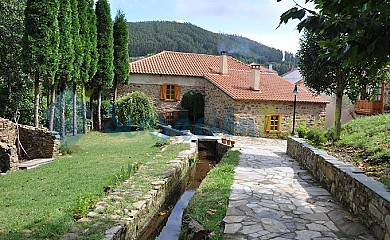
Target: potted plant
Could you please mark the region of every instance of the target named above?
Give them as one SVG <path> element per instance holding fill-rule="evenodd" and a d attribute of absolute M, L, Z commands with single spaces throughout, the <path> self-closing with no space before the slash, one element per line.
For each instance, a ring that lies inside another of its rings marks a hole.
<path fill-rule="evenodd" d="M 232 140 L 228 139 L 227 140 L 226 144 L 229 145 L 230 145 L 231 141 Z"/>
<path fill-rule="evenodd" d="M 222 144 L 226 144 L 227 140 L 225 136 L 222 136 L 221 140 L 222 142 Z"/>
<path fill-rule="evenodd" d="M 234 147 L 235 143 L 235 140 L 230 140 L 231 147 Z"/>

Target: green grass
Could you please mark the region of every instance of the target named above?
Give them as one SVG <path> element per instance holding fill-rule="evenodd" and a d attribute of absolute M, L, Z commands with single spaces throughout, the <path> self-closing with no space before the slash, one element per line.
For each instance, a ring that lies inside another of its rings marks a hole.
<path fill-rule="evenodd" d="M 383 163 L 388 163 L 390 160 L 390 114 L 383 114 L 385 115 L 380 115 L 360 118 L 347 123 L 342 126 L 342 132 L 341 139 L 336 144 L 342 147 L 351 147 L 359 149 L 371 160 L 376 161 Z"/>
<path fill-rule="evenodd" d="M 234 169 L 237 165 L 239 160 L 239 151 L 233 151 L 227 153 L 216 167 L 211 170 L 207 176 L 202 182 L 193 198 L 190 201 L 185 211 L 186 213 L 183 224 L 182 231 L 184 231 L 188 223 L 191 219 L 196 219 L 208 230 L 213 233 L 213 237 L 210 239 L 223 239 L 222 236 L 223 231 L 222 220 L 226 214 L 232 183 L 233 183 Z M 208 213 L 208 210 L 215 210 L 214 214 Z"/>
<path fill-rule="evenodd" d="M 155 161 L 157 167 L 162 169 L 162 165 L 175 157 L 178 152 L 188 147 L 183 145 L 179 147 L 175 146 L 168 146 L 164 152 L 154 145 L 159 138 L 151 137 L 147 132 L 133 133 L 105 133 L 93 132 L 77 138 L 70 138 L 65 141 L 62 150 L 71 154 L 61 156 L 51 163 L 32 170 L 12 172 L 0 177 L 0 239 L 57 239 L 65 233 L 69 231 L 74 224 L 75 215 L 79 217 L 88 210 L 93 203 L 104 195 L 104 186 L 119 187 L 121 181 L 129 177 L 129 171 L 133 162 L 144 162 L 137 174 L 132 174 L 129 178 L 139 175 L 142 180 L 136 179 L 135 186 L 139 183 L 141 192 L 153 188 L 147 178 L 153 178 L 163 170 L 156 170 L 153 166 Z"/>

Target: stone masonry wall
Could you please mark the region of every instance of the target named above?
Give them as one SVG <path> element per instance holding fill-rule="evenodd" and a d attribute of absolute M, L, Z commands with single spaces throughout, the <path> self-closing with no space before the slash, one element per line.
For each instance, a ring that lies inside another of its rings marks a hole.
<path fill-rule="evenodd" d="M 197 90 L 204 94 L 204 78 L 170 76 L 150 75 L 143 76 L 143 75 L 136 74 L 131 76 L 131 83 L 123 85 L 123 84 L 118 86 L 118 98 L 122 97 L 132 92 L 136 91 L 140 91 L 145 93 L 148 97 L 156 111 L 158 113 L 180 109 L 180 101 L 176 101 L 176 102 L 160 100 L 160 85 L 165 84 L 178 84 L 181 88 L 181 99 L 184 94 L 190 90 Z"/>
<path fill-rule="evenodd" d="M 0 172 L 5 172 L 9 170 L 18 170 L 18 166 L 21 160 L 27 160 L 39 158 L 52 158 L 58 154 L 60 142 L 45 128 L 36 128 L 28 126 L 20 125 L 16 129 L 16 124 L 9 120 L 0 118 Z M 17 147 L 17 133 L 19 129 L 20 142 L 26 153 L 20 149 L 19 151 L 23 159 L 19 159 Z"/>
<path fill-rule="evenodd" d="M 36 128 L 28 126 L 20 126 L 19 131 L 20 141 L 23 147 L 27 151 L 28 157 L 22 154 L 24 158 L 32 159 L 43 158 L 52 158 L 59 154 L 59 147 L 60 143 L 47 128 Z"/>
<path fill-rule="evenodd" d="M 281 114 L 281 132 L 289 133 L 292 129 L 293 115 L 293 102 L 261 101 L 263 102 L 247 101 L 236 101 L 234 107 L 234 120 L 236 123 L 235 129 L 236 135 L 262 136 L 266 135 L 264 130 L 265 124 L 265 117 L 269 114 Z M 325 110 L 326 104 L 297 102 L 296 109 L 296 126 L 301 123 L 311 126 L 319 124 L 320 126 L 326 118 Z"/>
<path fill-rule="evenodd" d="M 390 194 L 387 188 L 382 184 L 366 176 L 364 172 L 350 164 L 346 164 L 331 156 L 322 151 L 318 150 L 301 139 L 293 138 L 289 138 L 287 144 L 287 154 L 297 160 L 337 198 L 341 202 L 360 218 L 365 225 L 370 229 L 377 239 L 390 239 Z"/>
<path fill-rule="evenodd" d="M 19 162 L 17 154 L 16 145 L 15 147 L 16 137 L 16 124 L 9 120 L 8 119 L 0 118 L 0 172 L 5 172 L 9 170 L 16 170 Z"/>
<path fill-rule="evenodd" d="M 234 130 L 234 121 L 233 117 L 234 113 L 234 100 L 211 83 L 206 81 L 205 86 L 205 110 L 204 114 L 205 118 L 205 123 L 211 127 L 211 129 L 218 128 L 226 130 L 232 133 Z"/>

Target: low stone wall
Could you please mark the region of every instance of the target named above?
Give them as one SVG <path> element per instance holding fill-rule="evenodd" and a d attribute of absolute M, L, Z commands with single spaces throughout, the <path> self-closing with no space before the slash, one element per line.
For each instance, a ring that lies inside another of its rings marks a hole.
<path fill-rule="evenodd" d="M 20 141 L 28 156 L 23 155 L 24 157 L 29 159 L 46 158 L 52 158 L 59 154 L 59 149 L 60 141 L 56 138 L 55 133 L 50 132 L 47 128 L 37 128 L 26 126 L 21 125 L 19 128 L 19 133 Z"/>
<path fill-rule="evenodd" d="M 0 172 L 5 172 L 9 170 L 18 170 L 18 166 L 21 160 L 27 160 L 41 158 L 54 158 L 59 152 L 59 147 L 60 143 L 56 136 L 45 128 L 37 128 L 21 125 L 16 126 L 16 124 L 9 120 L 0 117 Z M 18 144 L 17 140 L 18 130 L 21 145 L 25 151 L 18 149 L 22 159 L 19 160 L 17 144 Z"/>
<path fill-rule="evenodd" d="M 382 184 L 366 176 L 364 172 L 350 164 L 346 164 L 322 151 L 318 150 L 301 139 L 290 137 L 287 142 L 287 154 L 298 161 L 317 179 L 342 203 L 361 219 L 364 224 L 370 229 L 377 239 L 390 239 L 390 194 L 388 189 Z"/>

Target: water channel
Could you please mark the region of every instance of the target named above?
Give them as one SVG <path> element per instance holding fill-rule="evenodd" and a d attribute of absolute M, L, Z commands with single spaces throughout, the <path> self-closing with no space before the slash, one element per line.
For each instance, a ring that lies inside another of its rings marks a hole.
<path fill-rule="evenodd" d="M 181 229 L 183 213 L 184 208 L 185 208 L 203 179 L 207 176 L 207 174 L 215 165 L 219 161 L 216 149 L 217 141 L 198 141 L 198 160 L 195 167 L 189 175 L 188 179 L 168 198 L 159 212 L 149 224 L 144 233 L 140 236 L 139 240 L 148 240 L 152 239 L 163 240 L 177 240 Z"/>

